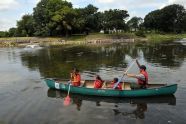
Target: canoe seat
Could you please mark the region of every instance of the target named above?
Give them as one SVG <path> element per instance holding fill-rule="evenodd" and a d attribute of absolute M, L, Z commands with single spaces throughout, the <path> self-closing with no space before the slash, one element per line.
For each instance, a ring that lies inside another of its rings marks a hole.
<path fill-rule="evenodd" d="M 122 85 L 122 90 L 131 90 L 130 83 L 126 82 L 125 81 Z"/>
<path fill-rule="evenodd" d="M 85 83 L 85 81 L 81 81 L 80 83 L 80 87 L 83 87 Z"/>
<path fill-rule="evenodd" d="M 87 88 L 94 88 L 94 86 L 93 81 L 85 80 L 87 81 L 85 81 L 83 86 Z"/>
<path fill-rule="evenodd" d="M 102 87 L 102 89 L 106 89 L 106 81 L 104 81 Z"/>

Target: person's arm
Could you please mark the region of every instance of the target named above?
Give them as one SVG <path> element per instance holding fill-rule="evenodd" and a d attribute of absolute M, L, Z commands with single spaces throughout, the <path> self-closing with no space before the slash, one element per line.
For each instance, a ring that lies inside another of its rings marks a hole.
<path fill-rule="evenodd" d="M 93 84 L 94 84 L 94 89 L 96 86 L 96 79 Z"/>
<path fill-rule="evenodd" d="M 139 68 L 140 68 L 140 64 L 136 58 L 136 62 Z"/>
<path fill-rule="evenodd" d="M 145 81 L 145 76 L 142 74 L 134 75 L 136 74 L 125 74 L 129 77 L 131 77 L 143 80 Z"/>
<path fill-rule="evenodd" d="M 72 73 L 70 73 L 70 78 L 72 82 L 74 79 L 73 80 L 74 74 Z"/>
<path fill-rule="evenodd" d="M 126 74 L 126 76 L 130 77 L 137 78 L 135 74 Z"/>
<path fill-rule="evenodd" d="M 135 78 L 145 81 L 145 76 L 143 74 L 139 74 L 135 76 L 137 77 Z"/>

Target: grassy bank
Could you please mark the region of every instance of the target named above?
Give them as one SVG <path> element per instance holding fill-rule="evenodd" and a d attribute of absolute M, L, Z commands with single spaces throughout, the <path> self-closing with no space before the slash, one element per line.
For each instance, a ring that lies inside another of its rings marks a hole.
<path fill-rule="evenodd" d="M 146 39 L 147 38 L 149 42 L 153 42 L 157 43 L 167 41 L 171 41 L 181 39 L 186 38 L 186 34 L 147 34 L 146 37 L 147 35 Z"/>
<path fill-rule="evenodd" d="M 146 34 L 146 37 L 138 37 L 133 33 L 129 33 L 111 34 L 107 34 L 93 33 L 95 34 L 85 35 L 74 35 L 70 37 L 66 38 L 67 37 L 18 37 L 4 38 L 0 38 L 0 47 L 8 47 L 21 46 L 23 47 L 29 44 L 34 44 L 32 43 L 38 44 L 44 46 L 56 45 L 71 44 L 79 44 L 86 43 L 92 40 L 97 40 L 99 39 L 106 40 L 113 39 L 111 40 L 120 39 L 135 39 L 136 43 L 137 42 L 141 40 L 149 42 L 153 42 L 157 43 L 165 41 L 170 41 L 179 39 L 186 38 L 186 34 L 158 34 L 152 33 L 150 34 Z"/>
<path fill-rule="evenodd" d="M 127 39 L 134 38 L 135 36 L 135 35 L 131 33 L 119 34 L 107 34 L 93 33 L 95 34 L 85 35 L 74 35 L 70 37 L 16 37 L 0 38 L 0 47 L 15 46 L 24 46 L 28 44 L 30 44 L 37 43 L 37 44 L 45 46 L 46 44 L 47 46 L 54 45 L 73 44 L 80 44 L 88 42 L 92 40 L 103 39 L 121 39 L 119 38 Z"/>

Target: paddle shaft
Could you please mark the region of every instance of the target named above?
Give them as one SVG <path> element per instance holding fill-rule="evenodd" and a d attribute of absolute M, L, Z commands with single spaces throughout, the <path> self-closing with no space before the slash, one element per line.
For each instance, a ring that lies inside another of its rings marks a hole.
<path fill-rule="evenodd" d="M 67 96 L 69 96 L 70 90 L 70 82 L 69 85 Z"/>
<path fill-rule="evenodd" d="M 131 63 L 133 64 L 130 64 L 130 65 L 124 73 L 120 80 L 114 85 L 113 89 L 115 89 L 121 81 L 125 75 L 125 72 L 126 74 L 135 62 L 136 59 L 133 59 L 135 60 Z"/>

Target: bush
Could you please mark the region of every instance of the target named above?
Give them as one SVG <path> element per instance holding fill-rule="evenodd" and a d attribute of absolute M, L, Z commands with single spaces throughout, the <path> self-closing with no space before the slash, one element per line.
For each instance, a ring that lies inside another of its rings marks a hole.
<path fill-rule="evenodd" d="M 104 33 L 105 34 L 109 34 L 109 30 L 105 30 Z"/>
<path fill-rule="evenodd" d="M 0 31 L 0 37 L 8 37 L 9 35 L 7 31 Z"/>
<path fill-rule="evenodd" d="M 145 33 L 143 32 L 145 31 L 140 30 L 136 32 L 135 35 L 141 37 L 146 37 Z"/>

